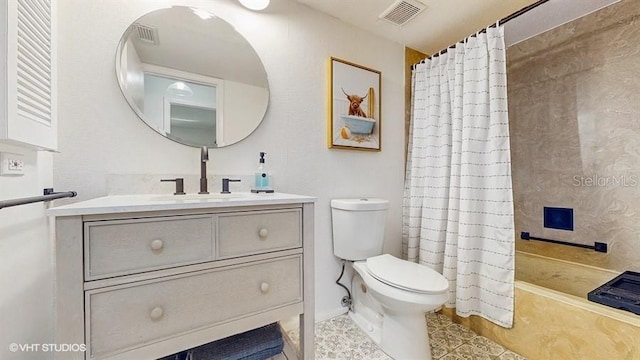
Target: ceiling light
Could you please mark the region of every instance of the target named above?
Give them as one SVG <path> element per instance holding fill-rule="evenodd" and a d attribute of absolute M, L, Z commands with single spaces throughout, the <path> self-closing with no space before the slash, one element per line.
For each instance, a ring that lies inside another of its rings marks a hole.
<path fill-rule="evenodd" d="M 191 8 L 192 12 L 199 17 L 204 20 L 206 20 L 214 17 L 215 16 L 211 13 L 205 10 L 196 8 Z"/>
<path fill-rule="evenodd" d="M 240 3 L 247 8 L 253 10 L 262 10 L 269 6 L 270 0 L 239 0 Z"/>
<path fill-rule="evenodd" d="M 194 95 L 192 90 L 188 85 L 181 81 L 178 81 L 173 83 L 167 88 L 166 93 L 168 95 L 180 96 L 185 97 Z"/>

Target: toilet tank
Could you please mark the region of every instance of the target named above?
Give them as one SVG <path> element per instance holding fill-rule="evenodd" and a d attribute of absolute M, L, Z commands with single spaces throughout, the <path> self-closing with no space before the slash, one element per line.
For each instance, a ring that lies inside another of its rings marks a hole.
<path fill-rule="evenodd" d="M 388 207 L 388 201 L 383 199 L 373 199 L 362 198 L 358 199 L 335 199 L 331 201 L 332 215 L 333 243 L 334 254 L 339 258 L 352 261 L 363 260 L 370 257 L 382 254 L 386 215 Z"/>

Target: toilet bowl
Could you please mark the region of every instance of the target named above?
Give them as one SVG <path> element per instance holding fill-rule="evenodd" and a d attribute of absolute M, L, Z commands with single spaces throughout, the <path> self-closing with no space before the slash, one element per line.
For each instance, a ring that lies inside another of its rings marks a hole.
<path fill-rule="evenodd" d="M 353 285 L 353 309 L 350 313 L 351 319 L 386 353 L 396 360 L 431 359 L 428 332 L 424 314 L 440 307 L 447 299 L 448 282 L 442 275 L 425 266 L 399 259 L 387 254 L 354 263 L 353 267 L 355 271 Z"/>

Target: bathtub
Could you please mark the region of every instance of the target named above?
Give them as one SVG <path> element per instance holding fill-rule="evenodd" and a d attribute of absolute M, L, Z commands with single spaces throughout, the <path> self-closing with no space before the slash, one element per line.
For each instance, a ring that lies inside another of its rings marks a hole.
<path fill-rule="evenodd" d="M 640 315 L 608 307 L 586 300 L 586 294 L 619 274 L 613 271 L 517 251 L 516 256 L 515 308 L 514 325 L 511 329 L 505 329 L 477 316 L 462 318 L 455 315 L 453 309 L 445 309 L 444 313 L 479 334 L 494 340 L 503 346 L 524 356 L 531 360 L 542 359 L 558 359 L 579 360 L 598 359 L 640 360 Z"/>

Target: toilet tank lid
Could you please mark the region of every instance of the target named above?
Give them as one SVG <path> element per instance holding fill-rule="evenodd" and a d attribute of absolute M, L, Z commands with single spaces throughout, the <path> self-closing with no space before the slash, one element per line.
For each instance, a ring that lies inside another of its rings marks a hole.
<path fill-rule="evenodd" d="M 388 200 L 376 198 L 354 198 L 352 199 L 335 199 L 331 200 L 331 207 L 336 209 L 358 211 L 363 211 L 386 210 L 388 207 Z"/>

